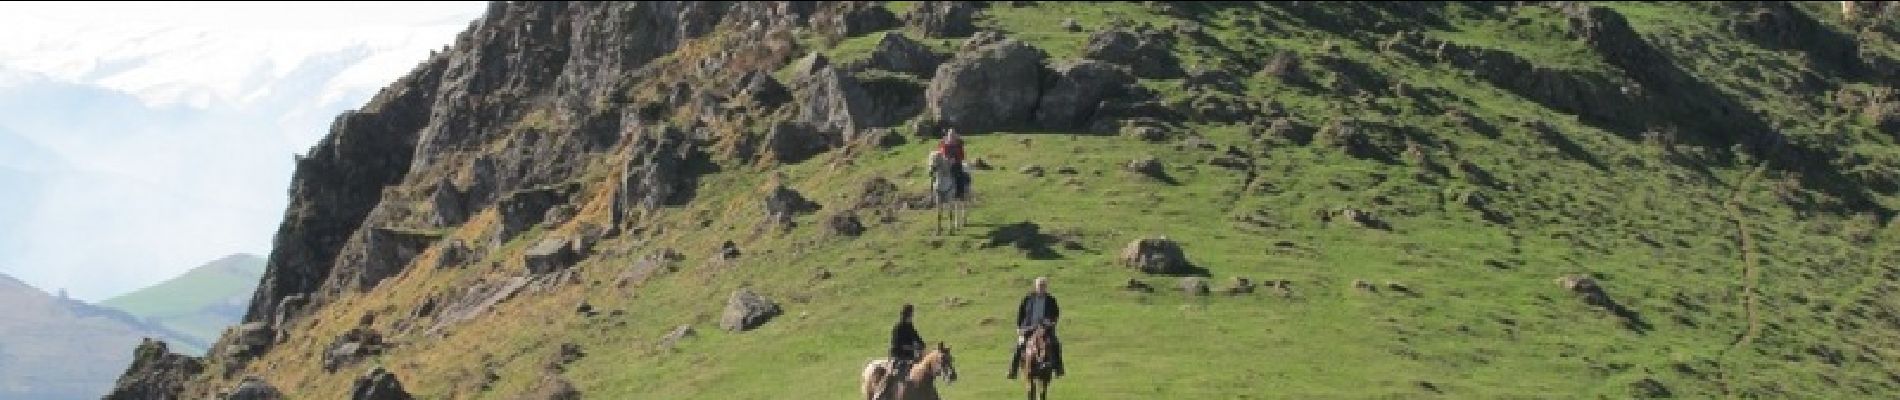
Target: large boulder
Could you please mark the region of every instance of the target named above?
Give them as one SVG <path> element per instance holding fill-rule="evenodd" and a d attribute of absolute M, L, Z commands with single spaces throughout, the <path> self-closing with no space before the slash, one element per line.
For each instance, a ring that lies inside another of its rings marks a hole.
<path fill-rule="evenodd" d="M 917 4 L 914 9 L 907 12 L 904 16 L 905 23 L 928 37 L 939 38 L 968 36 L 976 32 L 974 21 L 978 10 L 982 7 L 981 2 L 967 1 L 924 1 Z"/>
<path fill-rule="evenodd" d="M 833 2 L 824 5 L 840 8 L 829 12 L 823 12 L 813 17 L 812 25 L 821 32 L 843 37 L 854 37 L 899 26 L 900 22 L 897 16 L 883 5 L 875 2 Z"/>
<path fill-rule="evenodd" d="M 1014 39 L 1006 39 L 1000 42 L 981 46 L 939 66 L 926 91 L 925 108 L 929 119 L 963 132 L 984 132 L 1026 126 L 1033 122 L 1033 113 L 1039 101 L 1043 61 L 1047 56 L 1041 51 Z"/>
<path fill-rule="evenodd" d="M 889 71 L 913 74 L 925 78 L 934 77 L 935 70 L 944 61 L 944 57 L 932 51 L 923 44 L 914 40 L 899 32 L 891 32 L 885 34 L 873 50 L 865 65 L 869 67 Z"/>
<path fill-rule="evenodd" d="M 1180 274 L 1190 272 L 1191 266 L 1180 247 L 1175 241 L 1163 237 L 1139 239 L 1131 242 L 1123 249 L 1120 258 L 1121 262 L 1126 266 L 1150 274 Z"/>
<path fill-rule="evenodd" d="M 1179 60 L 1170 52 L 1171 41 L 1163 34 L 1153 31 L 1138 33 L 1121 29 L 1116 29 L 1097 32 L 1091 35 L 1084 49 L 1083 58 L 1098 60 L 1129 67 L 1135 75 L 1143 78 L 1164 79 L 1181 77 L 1184 73 Z"/>
<path fill-rule="evenodd" d="M 230 341 L 224 348 L 226 355 L 234 359 L 249 359 L 260 355 L 274 343 L 275 333 L 268 324 L 261 322 L 249 322 L 231 328 Z"/>
<path fill-rule="evenodd" d="M 382 368 L 378 367 L 355 380 L 351 392 L 350 400 L 409 400 L 413 398 L 403 387 L 394 374 Z"/>
<path fill-rule="evenodd" d="M 795 153 L 778 155 L 779 160 L 790 162 L 802 160 L 819 151 L 840 146 L 846 137 L 855 137 L 859 129 L 867 129 L 875 122 L 871 110 L 873 105 L 870 96 L 853 76 L 830 65 L 822 65 L 806 73 L 792 76 L 792 84 L 797 112 L 791 120 L 811 130 L 796 143 L 771 145 L 773 149 L 798 149 Z"/>
<path fill-rule="evenodd" d="M 1041 94 L 1035 117 L 1038 126 L 1051 129 L 1081 129 L 1087 127 L 1103 99 L 1123 95 L 1128 92 L 1127 87 L 1135 83 L 1135 79 L 1125 68 L 1094 60 L 1074 60 L 1055 66 L 1050 80 Z"/>
<path fill-rule="evenodd" d="M 732 294 L 722 316 L 720 324 L 721 328 L 728 331 L 747 331 L 757 328 L 772 318 L 778 316 L 781 312 L 779 306 L 770 300 L 747 289 L 740 289 Z"/>

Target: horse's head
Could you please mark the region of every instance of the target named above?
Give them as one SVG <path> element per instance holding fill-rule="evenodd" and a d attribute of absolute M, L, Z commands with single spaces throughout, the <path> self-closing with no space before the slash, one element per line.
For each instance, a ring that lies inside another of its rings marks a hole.
<path fill-rule="evenodd" d="M 937 360 L 940 370 L 939 375 L 947 380 L 948 383 L 954 383 L 958 378 L 958 374 L 956 370 L 950 348 L 942 342 L 939 342 L 936 351 L 939 356 Z"/>

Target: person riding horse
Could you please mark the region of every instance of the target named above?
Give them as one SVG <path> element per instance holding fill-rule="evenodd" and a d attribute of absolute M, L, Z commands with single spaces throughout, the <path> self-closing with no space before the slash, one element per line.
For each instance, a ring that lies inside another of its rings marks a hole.
<path fill-rule="evenodd" d="M 963 142 L 954 129 L 948 129 L 937 150 L 945 156 L 950 162 L 950 166 L 954 177 L 955 196 L 958 200 L 967 198 L 970 182 L 970 176 L 964 166 L 966 155 Z"/>
<path fill-rule="evenodd" d="M 912 364 L 921 357 L 928 348 L 926 343 L 919 334 L 912 323 L 914 308 L 912 304 L 904 304 L 900 314 L 900 319 L 892 329 L 889 356 L 891 360 L 891 367 L 883 381 L 887 385 L 900 379 L 908 373 Z"/>
<path fill-rule="evenodd" d="M 1011 361 L 1008 379 L 1016 379 L 1027 339 L 1036 327 L 1042 327 L 1050 345 L 1049 354 L 1056 377 L 1066 374 L 1062 356 L 1061 343 L 1056 334 L 1056 324 L 1059 319 L 1060 309 L 1055 297 L 1048 293 L 1048 277 L 1039 277 L 1034 280 L 1032 291 L 1025 296 L 1019 305 L 1017 317 L 1017 324 L 1019 335 Z"/>

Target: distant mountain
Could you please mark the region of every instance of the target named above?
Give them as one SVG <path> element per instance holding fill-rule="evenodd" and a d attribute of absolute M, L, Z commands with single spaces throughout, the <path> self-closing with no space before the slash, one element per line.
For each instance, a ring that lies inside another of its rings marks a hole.
<path fill-rule="evenodd" d="M 213 342 L 224 328 L 236 323 L 242 317 L 252 293 L 264 268 L 265 260 L 255 255 L 247 254 L 233 254 L 208 263 L 161 283 L 104 301 L 100 305 L 124 311 L 149 323 L 157 324 L 189 336 L 201 343 Z"/>
<path fill-rule="evenodd" d="M 0 275 L 0 302 L 7 310 L 0 314 L 0 399 L 23 399 L 48 400 L 96 398 L 107 391 L 132 358 L 133 352 L 125 349 L 134 347 L 145 337 L 178 340 L 189 347 L 202 348 L 207 346 L 203 342 L 156 326 L 149 325 L 124 312 L 51 295 L 7 275 Z"/>

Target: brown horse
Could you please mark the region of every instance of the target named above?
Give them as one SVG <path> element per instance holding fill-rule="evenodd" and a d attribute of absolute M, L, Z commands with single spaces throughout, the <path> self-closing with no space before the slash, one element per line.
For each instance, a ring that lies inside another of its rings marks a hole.
<path fill-rule="evenodd" d="M 1024 346 L 1021 369 L 1026 373 L 1027 399 L 1032 400 L 1047 400 L 1048 385 L 1053 381 L 1053 366 L 1049 357 L 1049 340 L 1046 327 L 1038 326 L 1032 330 Z"/>
<path fill-rule="evenodd" d="M 939 400 L 940 398 L 934 384 L 936 378 L 944 378 L 948 384 L 957 381 L 957 373 L 953 361 L 950 348 L 940 342 L 935 350 L 931 351 L 920 359 L 911 367 L 908 375 L 894 385 L 886 384 L 884 377 L 891 367 L 891 361 L 887 359 L 876 359 L 869 362 L 862 373 L 861 391 L 867 400 Z"/>

